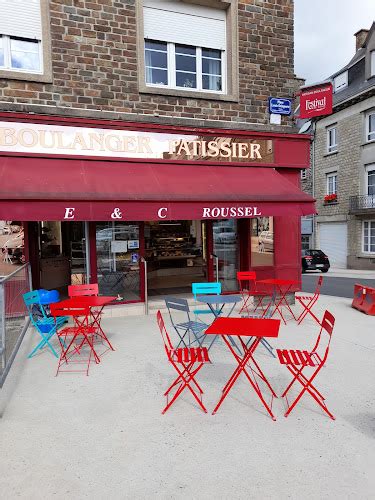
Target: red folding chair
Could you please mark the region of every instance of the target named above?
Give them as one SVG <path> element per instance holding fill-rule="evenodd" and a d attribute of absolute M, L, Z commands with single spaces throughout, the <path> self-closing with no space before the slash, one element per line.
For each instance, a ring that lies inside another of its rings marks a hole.
<path fill-rule="evenodd" d="M 167 332 L 163 318 L 159 309 L 157 313 L 157 321 L 163 340 L 165 349 L 168 359 L 178 374 L 178 376 L 164 394 L 167 398 L 167 404 L 162 413 L 163 415 L 183 392 L 187 388 L 191 393 L 204 412 L 208 413 L 202 401 L 203 391 L 194 377 L 205 364 L 211 363 L 207 347 L 194 347 L 174 348 Z M 169 402 L 169 395 L 173 388 L 175 392 L 171 400 Z"/>
<path fill-rule="evenodd" d="M 96 363 L 101 362 L 94 348 L 94 337 L 97 332 L 96 328 L 87 324 L 87 318 L 90 313 L 89 308 L 83 306 L 71 308 L 67 307 L 62 307 L 57 303 L 52 303 L 50 306 L 51 315 L 55 318 L 63 316 L 69 316 L 73 318 L 75 325 L 66 327 L 58 331 L 57 334 L 61 349 L 56 375 L 60 372 L 85 372 L 88 376 L 92 355 L 94 356 Z M 69 365 L 75 365 L 78 364 L 83 364 L 87 367 L 83 369 L 71 369 Z M 86 345 L 89 347 L 88 356 L 84 356 L 83 352 Z M 61 369 L 62 366 L 69 366 L 69 369 Z"/>
<path fill-rule="evenodd" d="M 237 279 L 239 284 L 240 292 L 242 296 L 243 302 L 242 306 L 238 314 L 245 310 L 247 314 L 250 314 L 249 305 L 251 298 L 257 298 L 257 302 L 252 312 L 256 311 L 258 307 L 261 307 L 263 312 L 265 311 L 265 307 L 263 305 L 263 301 L 266 297 L 270 297 L 270 293 L 266 291 L 261 291 L 257 289 L 256 278 L 256 271 L 238 271 L 237 274 Z"/>
<path fill-rule="evenodd" d="M 322 321 L 320 331 L 315 345 L 312 351 L 290 350 L 285 350 L 277 349 L 277 353 L 280 363 L 286 366 L 294 377 L 281 396 L 286 398 L 288 409 L 284 416 L 287 417 L 301 398 L 305 392 L 308 392 L 327 414 L 331 419 L 336 420 L 325 404 L 325 398 L 312 383 L 327 360 L 331 338 L 335 321 L 334 317 L 330 312 L 326 310 Z M 304 387 L 290 406 L 287 398 L 287 394 L 294 384 L 296 380 Z M 323 331 L 329 335 L 324 354 L 322 356 L 316 351 L 319 349 Z M 312 373 L 308 376 L 302 373 L 306 369 L 312 369 Z"/>
<path fill-rule="evenodd" d="M 320 291 L 323 281 L 323 276 L 320 276 L 317 282 L 317 285 L 314 294 L 311 296 L 295 296 L 295 299 L 303 306 L 303 310 L 297 319 L 297 324 L 301 324 L 301 323 L 309 313 L 313 317 L 318 324 L 320 324 L 320 322 L 316 315 L 311 311 L 312 308 L 318 300 L 320 295 Z"/>

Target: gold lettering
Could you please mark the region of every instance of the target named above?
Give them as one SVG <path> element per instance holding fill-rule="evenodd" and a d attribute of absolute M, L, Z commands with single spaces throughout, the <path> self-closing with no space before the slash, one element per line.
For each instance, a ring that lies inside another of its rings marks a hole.
<path fill-rule="evenodd" d="M 107 148 L 108 149 L 113 152 L 118 152 L 122 150 L 122 146 L 120 137 L 118 135 L 110 134 L 105 137 L 105 144 Z M 112 144 L 114 140 L 114 145 L 112 145 Z"/>
<path fill-rule="evenodd" d="M 251 143 L 250 146 L 250 158 L 252 159 L 256 158 L 258 159 L 262 159 L 262 157 L 259 151 L 260 149 L 260 144 Z"/>
<path fill-rule="evenodd" d="M 189 145 L 188 141 L 184 140 L 181 140 L 180 142 L 180 146 L 177 152 L 179 155 L 183 152 L 181 151 L 184 150 L 184 151 L 187 156 L 191 156 L 190 153 L 189 149 Z"/>
<path fill-rule="evenodd" d="M 235 143 L 232 143 L 232 158 L 236 158 L 238 157 L 237 153 L 236 149 L 237 151 L 237 143 L 233 142 Z"/>
<path fill-rule="evenodd" d="M 193 150 L 192 154 L 194 158 L 199 156 L 199 141 L 193 141 L 191 142 Z"/>
<path fill-rule="evenodd" d="M 15 146 L 17 143 L 17 139 L 15 133 L 15 129 L 13 128 L 0 128 L 0 146 Z"/>
<path fill-rule="evenodd" d="M 148 153 L 152 154 L 152 150 L 150 144 L 150 137 L 145 137 L 139 136 L 138 139 L 138 147 L 137 152 L 140 153 Z"/>
<path fill-rule="evenodd" d="M 70 146 L 71 149 L 76 149 L 76 145 L 79 145 L 82 150 L 87 150 L 89 149 L 82 134 L 83 133 L 76 133 L 74 137 L 73 141 Z"/>
<path fill-rule="evenodd" d="M 207 153 L 209 157 L 217 157 L 219 154 L 219 148 L 216 141 L 211 141 L 209 142 L 208 143 L 208 153 Z"/>
<path fill-rule="evenodd" d="M 38 142 L 38 136 L 36 132 L 34 130 L 30 129 L 21 129 L 18 134 L 18 140 L 19 142 L 23 147 L 30 148 L 34 147 Z M 28 143 L 25 139 L 25 135 L 27 139 L 28 134 L 31 139 Z"/>
<path fill-rule="evenodd" d="M 89 137 L 90 145 L 89 149 L 96 150 L 98 149 L 97 146 L 99 146 L 99 151 L 105 151 L 104 140 L 104 134 L 102 133 L 89 133 Z"/>
<path fill-rule="evenodd" d="M 124 145 L 124 151 L 131 153 L 133 153 L 137 152 L 137 144 L 136 137 L 132 136 L 128 137 L 124 137 L 123 141 Z"/>
<path fill-rule="evenodd" d="M 249 146 L 245 143 L 238 143 L 238 154 L 239 158 L 247 158 L 248 156 L 248 151 L 246 151 L 248 147 Z"/>
<path fill-rule="evenodd" d="M 221 149 L 220 154 L 221 152 L 221 157 L 227 158 L 225 157 L 230 157 L 231 153 L 231 147 L 229 143 L 225 142 L 224 141 L 221 145 Z"/>
<path fill-rule="evenodd" d="M 48 131 L 44 130 L 39 130 L 39 137 L 40 145 L 44 148 L 54 148 L 55 146 L 55 133 L 54 131 L 50 131 L 50 138 L 53 140 L 48 144 L 47 145 L 46 136 L 46 135 Z"/>
<path fill-rule="evenodd" d="M 174 154 L 176 152 L 176 148 L 178 145 L 180 141 L 178 140 L 169 140 L 169 154 Z"/>

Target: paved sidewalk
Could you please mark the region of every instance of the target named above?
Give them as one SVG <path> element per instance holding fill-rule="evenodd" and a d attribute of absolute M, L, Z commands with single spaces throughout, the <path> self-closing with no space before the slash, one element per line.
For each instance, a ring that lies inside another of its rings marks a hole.
<path fill-rule="evenodd" d="M 343 269 L 334 268 L 330 268 L 328 272 L 324 273 L 324 277 L 342 277 L 364 279 L 375 279 L 375 271 L 365 270 Z"/>
<path fill-rule="evenodd" d="M 373 499 L 375 489 L 374 461 L 375 415 L 374 381 L 375 377 L 375 318 L 363 315 L 350 307 L 350 300 L 322 296 L 317 311 L 321 315 L 327 306 L 337 317 L 329 361 L 318 377 L 316 385 L 327 396 L 327 405 L 338 419 L 331 421 L 307 395 L 287 419 L 283 415 L 285 409 L 281 399 L 274 400 L 275 423 L 268 417 L 243 375 L 216 415 L 202 414 L 188 392 L 163 416 L 161 412 L 164 402 L 163 393 L 174 375 L 167 361 L 154 315 L 103 319 L 104 327 L 117 350 L 103 357 L 101 365 L 92 367 L 89 377 L 79 374 L 62 374 L 55 378 L 56 360 L 46 352 L 30 361 L 24 358 L 38 339 L 30 332 L 26 336 L 15 365 L 0 395 L 0 489 L 2 498 L 47 499 L 196 499 L 218 500 L 239 499 Z M 212 410 L 228 377 L 234 368 L 234 361 L 221 343 L 210 352 L 213 362 L 199 373 L 206 406 Z M 280 338 L 272 342 L 276 346 L 311 348 L 317 336 L 317 325 L 307 319 L 301 327 L 292 322 L 281 328 Z M 256 357 L 279 395 L 291 379 L 286 370 L 260 346 Z"/>

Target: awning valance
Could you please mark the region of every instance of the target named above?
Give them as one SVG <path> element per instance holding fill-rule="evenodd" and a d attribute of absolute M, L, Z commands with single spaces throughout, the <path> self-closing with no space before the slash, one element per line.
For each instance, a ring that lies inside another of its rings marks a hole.
<path fill-rule="evenodd" d="M 242 218 L 263 215 L 307 215 L 315 212 L 314 200 L 272 168 L 222 166 L 218 165 L 191 165 L 46 158 L 0 157 L 0 220 L 94 220 L 98 221 L 113 220 L 154 220 Z"/>

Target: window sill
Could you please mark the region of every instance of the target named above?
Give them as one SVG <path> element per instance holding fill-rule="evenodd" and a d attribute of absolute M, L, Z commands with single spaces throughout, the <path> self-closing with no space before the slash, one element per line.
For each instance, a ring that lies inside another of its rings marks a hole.
<path fill-rule="evenodd" d="M 28 82 L 52 83 L 52 75 L 49 71 L 42 74 L 38 73 L 29 73 L 26 71 L 24 72 L 0 69 L 0 78 L 3 79 L 16 80 L 20 80 Z"/>
<path fill-rule="evenodd" d="M 229 95 L 228 94 L 216 93 L 200 91 L 189 91 L 181 89 L 177 89 L 158 87 L 150 87 L 140 83 L 139 88 L 139 92 L 143 94 L 165 95 L 167 96 L 188 98 L 221 101 L 225 101 L 238 102 L 238 96 L 233 94 Z"/>
<path fill-rule="evenodd" d="M 371 140 L 365 142 L 361 144 L 361 146 L 365 146 L 371 144 L 375 144 L 375 139 Z"/>
<path fill-rule="evenodd" d="M 338 154 L 338 150 L 330 152 L 328 152 L 323 155 L 323 157 L 327 157 L 332 156 Z"/>
<path fill-rule="evenodd" d="M 326 200 L 323 204 L 323 206 L 325 206 L 338 205 L 339 202 L 338 201 L 326 202 Z"/>

